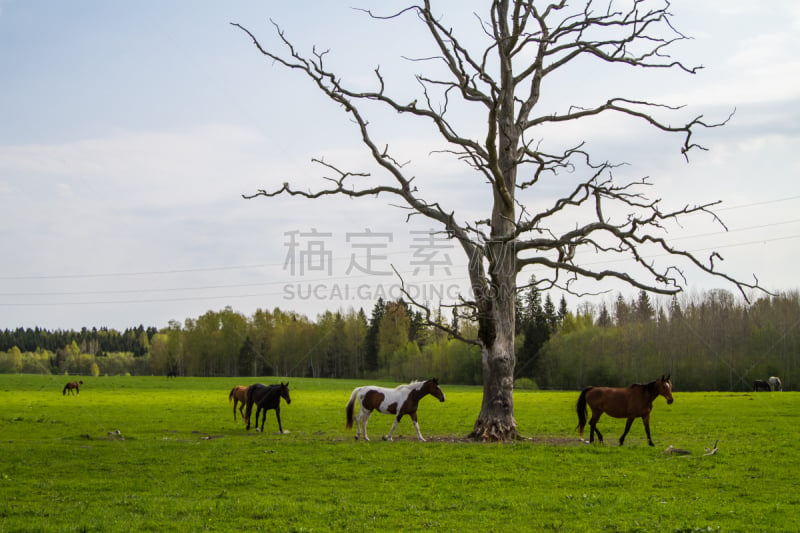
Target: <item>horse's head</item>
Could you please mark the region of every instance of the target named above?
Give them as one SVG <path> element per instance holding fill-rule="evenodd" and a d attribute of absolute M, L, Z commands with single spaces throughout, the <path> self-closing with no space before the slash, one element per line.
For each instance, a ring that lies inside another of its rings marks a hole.
<path fill-rule="evenodd" d="M 440 389 L 437 378 L 433 378 L 429 380 L 425 384 L 429 394 L 430 394 L 436 398 L 441 402 L 445 402 L 445 396 L 442 390 Z"/>
<path fill-rule="evenodd" d="M 280 385 L 281 387 L 280 393 L 281 397 L 283 397 L 287 404 L 290 404 L 291 402 L 289 391 L 288 382 L 284 384 L 282 381 Z"/>
<path fill-rule="evenodd" d="M 664 396 L 668 404 L 672 404 L 674 400 L 672 396 L 672 385 L 671 380 L 669 375 L 665 376 L 661 375 L 663 376 L 656 381 L 656 387 L 658 394 Z"/>

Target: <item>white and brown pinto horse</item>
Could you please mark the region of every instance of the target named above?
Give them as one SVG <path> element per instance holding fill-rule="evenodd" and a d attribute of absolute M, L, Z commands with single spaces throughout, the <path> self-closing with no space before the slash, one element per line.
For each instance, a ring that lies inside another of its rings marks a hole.
<path fill-rule="evenodd" d="M 400 420 L 405 414 L 411 418 L 420 441 L 425 441 L 420 432 L 416 414 L 419 401 L 429 393 L 441 402 L 445 402 L 445 396 L 439 386 L 438 379 L 434 378 L 423 382 L 414 382 L 391 389 L 375 386 L 365 386 L 354 389 L 346 406 L 347 423 L 346 428 L 351 429 L 353 425 L 355 403 L 358 402 L 360 406 L 360 412 L 355 417 L 357 425 L 357 433 L 355 437 L 358 440 L 363 430 L 364 440 L 369 441 L 367 434 L 367 423 L 373 410 L 377 410 L 382 413 L 395 415 L 395 419 L 388 436 L 383 436 L 384 440 L 392 440 L 392 436 Z"/>

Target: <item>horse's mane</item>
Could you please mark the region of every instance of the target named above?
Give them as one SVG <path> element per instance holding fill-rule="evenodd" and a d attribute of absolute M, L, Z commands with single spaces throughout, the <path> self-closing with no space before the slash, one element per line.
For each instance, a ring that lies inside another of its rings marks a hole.
<path fill-rule="evenodd" d="M 411 389 L 416 389 L 418 388 L 426 382 L 424 381 L 416 380 L 406 384 L 402 384 L 395 387 L 394 390 L 398 391 L 402 390 Z"/>
<path fill-rule="evenodd" d="M 648 392 L 652 394 L 655 394 L 656 390 L 656 380 L 652 381 L 644 384 L 636 383 L 630 386 L 634 387 L 638 387 L 642 388 Z"/>

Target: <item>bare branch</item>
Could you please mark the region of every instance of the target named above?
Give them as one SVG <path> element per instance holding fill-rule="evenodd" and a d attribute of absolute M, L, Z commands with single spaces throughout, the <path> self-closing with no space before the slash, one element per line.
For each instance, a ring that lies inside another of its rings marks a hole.
<path fill-rule="evenodd" d="M 434 327 L 446 333 L 452 337 L 468 344 L 479 346 L 481 345 L 479 340 L 462 336 L 459 332 L 448 326 L 438 321 L 431 319 L 432 313 L 430 307 L 417 301 L 406 289 L 403 278 L 392 264 L 392 269 L 397 276 L 400 282 L 400 291 L 414 306 L 422 310 L 424 314 L 424 325 Z"/>
<path fill-rule="evenodd" d="M 276 23 L 272 22 L 285 52 L 280 54 L 265 49 L 247 28 L 234 24 L 252 39 L 258 51 L 278 65 L 303 73 L 332 101 L 342 107 L 358 128 L 362 143 L 390 182 L 374 185 L 372 173 L 347 171 L 318 159 L 311 160 L 333 174 L 321 177 L 327 185 L 315 191 L 300 190 L 287 183 L 273 190 L 263 189 L 245 197 L 292 195 L 312 199 L 330 195 L 360 197 L 387 194 L 400 200 L 396 206 L 439 222 L 461 245 L 469 262 L 469 275 L 479 316 L 485 320 L 493 306 L 491 285 L 501 282 L 509 246 L 513 247 L 512 273 L 536 264 L 553 270 L 552 286 L 570 288 L 572 281 L 581 277 L 599 280 L 615 278 L 641 289 L 672 295 L 686 285 L 683 272 L 675 266 L 657 267 L 643 255 L 642 249 L 654 246 L 675 259 L 685 259 L 696 268 L 732 282 L 742 291 L 759 286 L 738 281 L 716 270 L 722 256 L 713 251 L 706 260 L 670 245 L 664 237 L 664 223 L 701 211 L 710 214 L 715 222 L 725 225 L 711 210 L 714 202 L 667 212 L 640 190 L 649 180 L 617 185 L 612 176 L 619 163 L 593 163 L 583 141 L 561 151 L 544 151 L 541 139 L 526 139 L 537 128 L 548 124 L 571 123 L 610 112 L 636 119 L 653 128 L 682 137 L 681 153 L 687 158 L 692 149 L 707 150 L 694 139 L 698 129 L 723 127 L 733 115 L 720 122 L 706 121 L 702 115 L 674 125 L 666 119 L 683 108 L 626 97 L 614 97 L 599 105 L 584 107 L 573 105 L 563 114 L 539 111 L 543 80 L 581 56 L 629 67 L 675 69 L 694 74 L 702 67 L 690 67 L 668 56 L 671 45 L 689 38 L 673 27 L 668 3 L 635 0 L 623 9 L 610 1 L 600 10 L 592 0 L 586 0 L 576 9 L 563 0 L 550 2 L 541 7 L 529 1 L 493 0 L 487 19 L 476 16 L 487 45 L 472 52 L 433 11 L 429 0 L 385 15 L 358 8 L 374 20 L 391 21 L 414 14 L 431 36 L 435 52 L 406 60 L 422 66 L 445 67 L 445 75 L 416 74 L 420 95 L 411 102 L 392 96 L 379 66 L 374 69 L 374 90 L 353 90 L 325 66 L 329 51 L 315 48 L 306 56 L 299 53 Z M 391 154 L 388 143 L 375 140 L 361 104 L 375 103 L 433 126 L 450 147 L 434 151 L 452 156 L 480 175 L 491 190 L 491 208 L 487 217 L 472 224 L 456 221 L 456 211 L 422 197 L 405 170 L 407 162 Z M 532 212 L 515 194 L 536 188 L 543 176 L 560 176 L 566 174 L 577 177 L 569 189 L 547 207 Z M 583 249 L 630 258 L 647 275 L 641 280 L 626 271 L 594 270 L 576 262 Z M 477 135 L 461 133 L 447 114 L 456 98 L 476 105 L 486 117 L 486 130 Z M 572 209 L 593 216 L 568 231 L 554 232 L 549 224 Z M 604 206 L 629 207 L 630 214 L 618 222 L 606 217 Z"/>

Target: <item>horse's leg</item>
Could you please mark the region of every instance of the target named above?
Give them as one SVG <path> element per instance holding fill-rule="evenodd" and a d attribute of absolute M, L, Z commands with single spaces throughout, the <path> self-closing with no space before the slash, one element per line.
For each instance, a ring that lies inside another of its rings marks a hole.
<path fill-rule="evenodd" d="M 424 442 L 427 440 L 422 437 L 419 427 L 417 419 L 417 415 L 416 412 L 414 412 L 410 414 L 410 415 L 414 427 L 417 433 L 419 440 Z"/>
<path fill-rule="evenodd" d="M 592 417 L 589 422 L 590 430 L 590 438 L 589 442 L 592 443 L 594 439 L 594 435 L 596 432 L 599 442 L 602 443 L 603 441 L 603 437 L 601 433 L 597 427 L 597 423 L 602 413 L 595 415 L 593 410 Z"/>
<path fill-rule="evenodd" d="M 393 432 L 394 432 L 402 416 L 403 415 L 397 415 L 394 421 L 391 429 L 388 435 L 384 437 L 384 440 L 391 441 L 392 441 Z"/>
<path fill-rule="evenodd" d="M 363 434 L 365 442 L 370 440 L 367 435 L 367 425 L 372 411 L 368 411 L 364 412 L 362 409 L 362 411 L 359 415 L 363 417 L 362 419 L 363 427 Z"/>
<path fill-rule="evenodd" d="M 275 410 L 276 412 L 276 416 L 279 428 L 279 431 L 282 435 L 283 433 L 280 416 L 280 408 L 278 407 L 277 406 Z"/>
<path fill-rule="evenodd" d="M 622 446 L 625 438 L 628 433 L 635 418 L 633 417 L 629 417 L 626 422 L 625 430 L 619 440 L 620 447 L 621 446 Z"/>
<path fill-rule="evenodd" d="M 644 425 L 649 445 L 651 446 L 655 446 L 651 438 L 651 435 L 649 425 L 649 419 L 650 417 L 649 412 L 648 414 L 643 416 L 642 418 Z"/>
<path fill-rule="evenodd" d="M 245 418 L 246 426 L 246 430 L 249 431 L 251 424 L 250 422 L 252 413 L 252 404 L 248 404 L 247 406 Z"/>
<path fill-rule="evenodd" d="M 265 422 L 267 410 L 265 407 L 262 411 L 260 407 L 258 408 L 260 409 L 262 414 L 261 423 L 261 428 L 260 430 L 263 434 Z"/>

